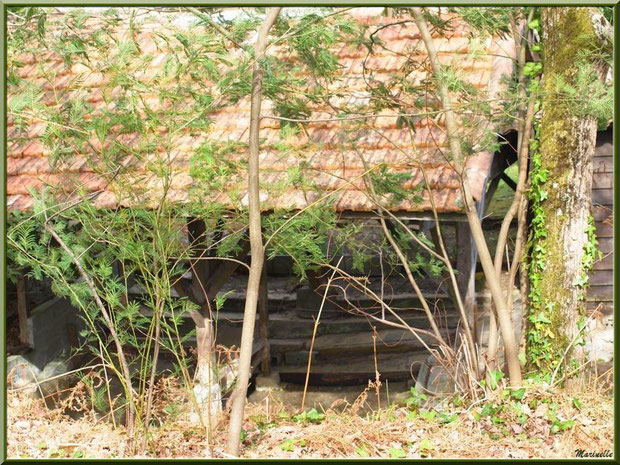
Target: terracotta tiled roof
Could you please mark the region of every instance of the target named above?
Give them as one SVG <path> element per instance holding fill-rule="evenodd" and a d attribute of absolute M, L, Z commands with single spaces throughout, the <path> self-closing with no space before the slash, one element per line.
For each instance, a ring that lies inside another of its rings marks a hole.
<path fill-rule="evenodd" d="M 380 116 L 366 119 L 365 125 L 347 133 L 341 122 L 321 121 L 304 124 L 302 132 L 286 141 L 298 149 L 279 151 L 280 125 L 277 119 L 263 118 L 261 125 L 261 177 L 263 208 L 302 208 L 327 193 L 338 190 L 330 199 L 338 211 L 370 211 L 376 207 L 367 195 L 362 175 L 367 169 L 384 164 L 390 173 L 406 173 L 411 176 L 404 187 L 412 189 L 423 184 L 422 164 L 425 169 L 436 207 L 441 212 L 455 212 L 463 209 L 458 175 L 446 158 L 447 143 L 442 116 L 415 119 L 413 140 L 408 129 L 399 126 L 395 112 L 380 110 Z M 65 186 L 68 192 L 76 182 L 91 192 L 103 190 L 96 198 L 97 205 L 108 207 L 132 202 L 117 197 L 114 185 L 106 183 L 83 153 L 76 153 L 70 162 L 52 169 L 48 158 L 50 151 L 39 139 L 46 129 L 46 123 L 36 122 L 25 128 L 18 128 L 8 114 L 7 201 L 9 210 L 26 210 L 32 206 L 31 188 L 37 190 L 46 185 Z M 333 101 L 334 105 L 363 110 L 370 100 L 363 74 L 363 66 L 376 82 L 386 81 L 409 60 L 420 62 L 427 58 L 417 30 L 410 18 L 388 18 L 362 7 L 352 15 L 359 22 L 381 30 L 374 36 L 383 42 L 370 57 L 365 46 L 340 46 L 337 54 L 342 63 L 341 78 L 332 85 L 343 96 Z M 471 32 L 466 24 L 457 19 L 451 31 L 434 39 L 442 63 L 480 91 L 480 98 L 496 99 L 505 85 L 502 78 L 512 73 L 515 46 L 511 40 L 494 37 L 470 41 Z M 209 132 L 178 134 L 174 153 L 168 154 L 173 170 L 169 199 L 184 202 L 196 181 L 190 174 L 192 156 L 205 140 L 248 142 L 249 100 L 243 99 L 238 103 L 214 112 Z M 27 53 L 19 58 L 23 66 L 16 71 L 20 77 L 40 86 L 44 90 L 43 100 L 49 99 L 53 90 L 63 89 L 75 77 L 82 74 L 81 86 L 88 89 L 86 100 L 96 107 L 104 105 L 100 89 L 106 79 L 106 75 L 91 72 L 78 63 L 69 66 L 58 56 L 51 52 L 36 56 Z M 241 169 L 209 199 L 231 207 L 245 202 L 244 160 L 248 154 L 242 149 L 230 155 L 230 162 L 239 162 Z M 144 159 L 132 165 L 122 179 L 151 192 L 144 202 L 148 204 L 161 187 L 161 181 L 146 169 L 148 161 L 157 159 L 157 154 L 144 154 Z M 468 158 L 467 166 L 475 197 L 480 197 L 492 158 L 489 152 L 478 152 Z M 152 55 L 147 73 L 153 74 L 164 65 L 167 55 L 154 45 L 154 28 L 144 27 L 140 41 L 143 53 Z M 425 188 L 417 192 L 423 198 L 415 202 L 407 200 L 390 205 L 393 210 L 423 211 L 430 209 L 430 200 Z M 280 191 L 272 187 L 288 177 L 292 167 L 302 167 L 306 177 L 305 188 L 290 186 Z M 334 112 L 317 108 L 309 119 L 334 119 Z M 488 129 L 488 122 L 480 121 L 472 114 L 474 136 Z M 419 68 L 408 77 L 413 82 L 421 83 L 428 77 L 426 71 Z M 58 72 L 52 85 L 42 76 L 41 68 Z M 134 144 L 136 135 L 124 134 L 117 137 L 128 146 Z M 268 100 L 263 107 L 263 115 L 272 115 L 273 106 Z M 143 98 L 157 100 L 157 96 L 145 94 Z M 282 48 L 270 53 L 283 54 Z M 283 55 L 281 59 L 291 59 L 290 55 Z M 379 27 L 391 23 L 398 23 L 384 28 Z"/>

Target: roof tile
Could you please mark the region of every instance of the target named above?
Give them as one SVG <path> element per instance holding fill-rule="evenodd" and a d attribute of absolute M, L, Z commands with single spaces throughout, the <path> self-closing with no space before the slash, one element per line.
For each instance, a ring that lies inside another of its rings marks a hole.
<path fill-rule="evenodd" d="M 23 157 L 43 156 L 49 152 L 43 144 L 42 142 L 36 140 L 29 143 L 22 149 L 21 153 Z"/>
<path fill-rule="evenodd" d="M 425 169 L 437 208 L 441 211 L 458 211 L 462 209 L 458 177 L 447 158 L 448 152 L 443 117 L 433 114 L 432 103 L 428 108 L 414 111 L 421 115 L 409 117 L 414 124 L 413 138 L 408 127 L 398 127 L 395 110 L 382 110 L 381 116 L 365 120 L 363 126 L 356 122 L 319 121 L 303 125 L 298 135 L 286 141 L 280 141 L 280 120 L 264 117 L 261 122 L 263 186 L 274 185 L 279 188 L 265 193 L 264 208 L 302 208 L 324 194 L 332 192 L 334 207 L 339 210 L 365 211 L 376 207 L 366 194 L 361 174 L 368 168 L 384 163 L 392 173 L 411 173 L 411 178 L 404 186 L 413 189 L 421 186 L 424 178 L 421 167 Z M 57 187 L 69 195 L 78 183 L 89 191 L 102 190 L 95 200 L 98 206 L 131 205 L 135 198 L 117 199 L 115 185 L 132 185 L 135 196 L 147 205 L 155 204 L 154 195 L 162 190 L 161 182 L 152 173 L 153 165 L 168 157 L 173 166 L 170 201 L 185 202 L 195 184 L 189 173 L 190 158 L 207 137 L 213 140 L 247 142 L 250 105 L 246 96 L 240 102 L 212 112 L 213 123 L 208 133 L 177 135 L 172 151 L 160 144 L 156 153 L 141 154 L 140 160 L 127 156 L 120 163 L 127 168 L 109 186 L 97 171 L 103 170 L 95 158 L 88 162 L 89 154 L 77 153 L 73 159 L 58 164 L 55 173 L 51 173 L 47 157 L 50 152 L 39 140 L 45 130 L 45 123 L 35 122 L 25 129 L 10 125 L 7 165 L 9 209 L 30 208 L 32 201 L 27 187 L 39 189 L 46 184 Z M 413 69 L 408 78 L 410 84 L 423 85 L 428 78 L 427 59 L 418 31 L 411 18 L 388 18 L 372 12 L 372 8 L 352 9 L 355 20 L 381 30 L 374 36 L 383 42 L 374 46 L 374 56 L 365 46 L 343 45 L 336 50 L 342 65 L 342 79 L 331 84 L 334 91 L 343 94 L 329 103 L 362 114 L 368 112 L 369 96 L 362 71 L 374 70 L 374 83 L 390 81 L 407 60 Z M 440 61 L 475 86 L 495 96 L 502 88 L 501 76 L 512 73 L 512 60 L 501 55 L 515 56 L 515 46 L 510 40 L 496 39 L 486 42 L 480 55 L 470 55 L 469 28 L 457 21 L 453 30 L 443 36 L 434 30 L 433 35 Z M 19 75 L 48 89 L 43 98 L 47 104 L 54 104 L 56 96 L 51 90 L 64 88 L 79 74 L 82 86 L 89 89 L 86 95 L 72 90 L 62 95 L 61 99 L 85 98 L 94 108 L 88 117 L 98 114 L 104 105 L 102 89 L 108 78 L 94 67 L 76 62 L 70 68 L 54 52 L 38 56 L 24 54 Z M 137 63 L 135 77 L 145 81 L 160 71 L 169 56 L 165 46 L 158 48 L 156 33 L 164 33 L 163 25 L 153 22 L 144 26 L 138 39 L 143 56 L 148 56 L 148 67 Z M 481 194 L 491 159 L 487 152 L 469 158 L 466 166 L 476 197 Z M 232 206 L 235 188 L 244 196 L 246 166 L 242 163 L 237 174 L 231 177 L 226 190 L 212 193 L 212 200 Z M 311 189 L 304 192 L 301 186 L 287 187 L 289 168 L 308 167 L 303 173 L 310 184 L 320 188 L 320 194 Z M 423 188 L 420 194 L 424 200 L 420 203 L 409 200 L 389 206 L 395 209 L 422 210 L 430 208 L 428 192 Z M 138 134 L 120 134 L 115 141 L 138 150 Z M 162 102 L 156 93 L 144 93 L 143 98 L 154 108 L 165 108 L 170 102 Z M 331 120 L 335 116 L 332 108 L 317 108 L 310 118 Z M 228 161 L 239 163 L 247 158 L 247 148 L 242 148 L 237 152 L 228 154 Z M 39 63 L 55 77 L 50 83 L 38 73 Z M 289 61 L 295 59 L 291 51 L 281 47 L 280 58 Z M 111 146 L 92 138 L 93 147 L 97 152 Z M 262 109 L 264 115 L 273 114 L 273 102 L 266 101 Z M 121 89 L 106 90 L 108 99 L 113 101 Z M 96 18 L 88 21 L 90 28 L 99 24 Z M 278 142 L 291 147 L 280 152 Z M 167 136 L 166 128 L 161 129 L 162 140 Z M 465 113 L 455 101 L 456 110 Z"/>

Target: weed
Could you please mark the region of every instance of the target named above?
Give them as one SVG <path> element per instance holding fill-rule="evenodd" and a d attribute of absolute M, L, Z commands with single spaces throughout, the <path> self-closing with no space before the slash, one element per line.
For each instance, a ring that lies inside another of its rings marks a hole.
<path fill-rule="evenodd" d="M 284 451 L 292 452 L 295 450 L 296 446 L 305 447 L 307 442 L 303 439 L 288 439 L 281 443 L 279 447 Z"/>
<path fill-rule="evenodd" d="M 419 392 L 415 387 L 411 387 L 410 391 L 411 395 L 406 401 L 407 406 L 412 410 L 418 410 L 423 403 L 427 400 L 427 396 L 424 394 Z"/>
<path fill-rule="evenodd" d="M 423 438 L 418 445 L 418 451 L 422 457 L 427 457 L 430 455 L 430 451 L 434 450 L 434 446 L 433 446 L 428 438 Z"/>
<path fill-rule="evenodd" d="M 438 414 L 438 421 L 443 424 L 446 424 L 451 423 L 458 419 L 458 415 L 457 414 L 453 414 L 443 413 L 443 412 Z"/>
<path fill-rule="evenodd" d="M 326 416 L 322 413 L 320 413 L 314 408 L 307 412 L 305 411 L 299 414 L 293 416 L 293 420 L 296 422 L 300 422 L 305 424 L 309 422 L 314 423 L 318 423 L 324 420 Z"/>
<path fill-rule="evenodd" d="M 420 417 L 426 420 L 431 421 L 435 419 L 437 412 L 434 410 L 430 410 L 432 411 L 420 411 L 419 413 Z"/>
<path fill-rule="evenodd" d="M 389 447 L 389 451 L 391 459 L 392 458 L 406 458 L 406 451 L 401 448 L 399 448 Z"/>

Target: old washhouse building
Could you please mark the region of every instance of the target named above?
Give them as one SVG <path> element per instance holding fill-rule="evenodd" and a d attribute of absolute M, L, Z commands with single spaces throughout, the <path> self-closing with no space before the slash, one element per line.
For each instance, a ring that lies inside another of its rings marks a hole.
<path fill-rule="evenodd" d="M 414 230 L 431 232 L 434 223 L 433 206 L 439 215 L 459 278 L 460 291 L 473 321 L 477 306 L 475 299 L 476 253 L 464 214 L 459 177 L 445 152 L 448 145 L 442 115 L 413 117 L 404 124 L 395 110 L 385 109 L 361 126 L 345 128 L 329 108 L 317 108 L 294 136 L 286 140 L 287 149 L 281 148 L 281 120 L 268 117 L 276 112 L 269 100 L 264 103 L 261 127 L 261 201 L 265 215 L 276 209 L 303 209 L 331 191 L 330 201 L 343 220 L 376 224 L 377 205 L 368 194 L 362 173 L 377 166 L 390 175 L 406 174 L 404 188 L 418 193 L 419 199 L 392 202 L 388 210 Z M 367 360 L 376 348 L 380 372 L 388 378 L 408 378 L 428 356 L 424 348 L 402 330 L 378 327 L 378 346 L 374 346 L 369 319 L 349 314 L 352 306 L 376 308 L 362 296 L 334 294 L 314 346 L 316 361 L 311 380 L 317 383 L 342 383 L 365 382 L 375 371 Z M 333 92 L 338 95 L 332 104 L 362 113 L 371 102 L 366 80 L 382 84 L 409 65 L 413 68 L 407 79 L 422 86 L 429 78 L 424 48 L 412 18 L 383 16 L 374 9 L 352 9 L 351 17 L 370 31 L 378 44 L 371 53 L 366 47 L 347 44 L 335 51 L 342 67 Z M 114 185 L 106 182 L 86 154 L 76 153 L 69 163 L 50 166 L 50 152 L 41 139 L 47 127 L 44 121 L 20 128 L 9 113 L 7 163 L 7 211 L 28 211 L 34 202 L 30 192 L 49 186 L 68 196 L 76 184 L 97 195 L 93 201 L 101 208 L 132 207 L 131 202 L 116 195 Z M 284 255 L 267 262 L 269 341 L 272 362 L 283 378 L 295 382 L 303 378 L 320 288 L 325 279 L 318 276 L 301 286 L 291 278 L 290 265 Z M 176 135 L 176 150 L 170 154 L 171 181 L 169 199 L 182 204 L 197 183 L 194 160 L 207 140 L 226 141 L 239 147 L 226 156 L 240 167 L 208 200 L 232 209 L 244 204 L 244 164 L 248 134 L 249 98 L 214 111 L 209 132 L 187 132 Z M 457 17 L 449 31 L 433 33 L 441 62 L 490 102 L 500 97 L 512 75 L 516 46 L 509 37 L 481 37 L 470 41 L 471 27 Z M 588 309 L 598 311 L 608 320 L 613 311 L 612 295 L 613 229 L 613 150 L 609 131 L 601 134 L 595 165 L 594 215 L 604 259 L 594 266 Z M 80 63 L 68 63 L 51 50 L 38 55 L 26 54 L 21 59 L 19 77 L 44 89 L 44 101 L 59 98 L 78 76 L 94 112 L 105 103 L 100 89 L 107 84 L 105 75 Z M 224 262 L 210 267 L 199 267 L 176 292 L 187 294 L 199 282 L 212 292 L 233 291 L 220 315 L 220 343 L 238 344 L 245 280 L 242 270 Z M 386 273 L 377 257 L 362 272 L 414 328 L 427 325 L 420 303 L 396 269 L 388 280 L 382 279 Z M 488 186 L 495 185 L 515 156 L 507 145 L 495 153 L 474 147 L 465 165 L 482 218 Z M 127 64 L 138 76 L 146 65 L 149 75 L 156 75 L 166 64 L 169 55 L 161 50 L 158 34 L 173 26 L 152 20 L 142 24 L 138 42 L 147 63 Z M 448 335 L 453 335 L 459 319 L 445 286 L 426 272 L 420 283 Z M 148 170 L 148 160 L 156 159 L 158 154 L 143 153 L 143 163 L 128 164 L 125 179 L 154 192 L 161 188 L 158 177 Z M 461 129 L 472 138 L 481 138 L 490 130 L 499 134 L 500 139 L 510 138 L 509 128 L 500 128 L 472 112 L 470 123 Z M 188 219 L 187 233 L 197 238 L 206 233 L 200 219 Z M 120 128 L 116 142 L 135 148 L 137 136 Z M 291 167 L 303 171 L 304 183 L 288 185 Z M 280 59 L 295 60 L 291 50 L 277 49 Z M 350 257 L 345 257 L 344 267 L 352 273 L 361 274 L 350 265 Z M 145 93 L 144 98 L 157 102 L 157 96 Z M 247 253 L 247 247 L 241 247 L 241 261 Z M 43 72 L 53 68 L 53 77 Z M 389 290 L 380 284 L 389 281 Z"/>

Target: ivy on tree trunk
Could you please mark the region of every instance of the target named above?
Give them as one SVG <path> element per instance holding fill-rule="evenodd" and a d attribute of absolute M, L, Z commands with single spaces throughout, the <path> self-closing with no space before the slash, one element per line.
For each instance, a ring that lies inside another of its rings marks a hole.
<path fill-rule="evenodd" d="M 579 333 L 583 325 L 585 310 L 585 285 L 587 281 L 587 270 L 584 263 L 589 241 L 588 229 L 591 204 L 593 161 L 597 130 L 597 114 L 584 112 L 584 106 L 571 97 L 573 88 L 581 98 L 590 98 L 591 93 L 583 86 L 581 77 L 587 72 L 601 80 L 606 72 L 606 67 L 600 57 L 602 17 L 593 8 L 549 7 L 541 10 L 544 46 L 542 117 L 540 124 L 540 154 L 533 163 L 533 177 L 544 174 L 533 186 L 535 240 L 532 253 L 541 252 L 541 259 L 530 267 L 531 292 L 530 329 L 528 333 L 528 367 L 546 374 L 557 373 L 558 364 L 579 366 L 584 359 Z"/>

